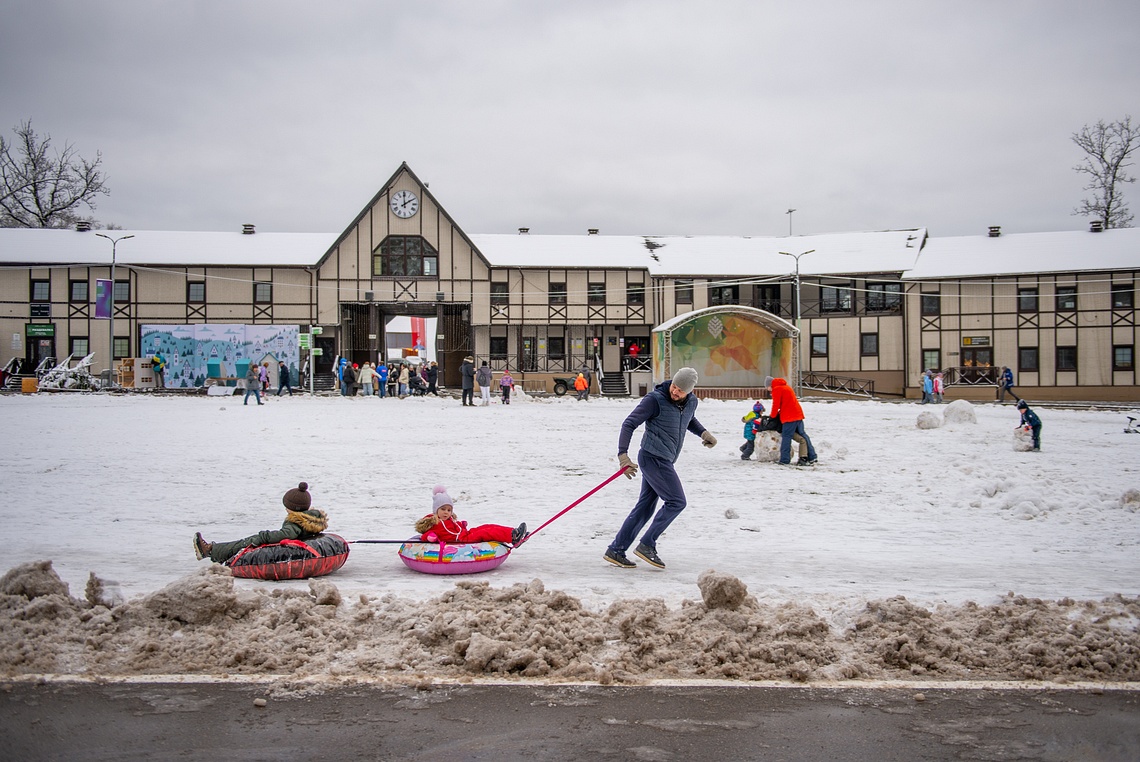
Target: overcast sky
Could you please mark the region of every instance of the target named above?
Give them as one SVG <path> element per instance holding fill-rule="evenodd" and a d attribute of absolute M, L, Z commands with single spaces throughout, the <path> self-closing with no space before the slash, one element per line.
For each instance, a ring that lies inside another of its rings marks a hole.
<path fill-rule="evenodd" d="M 1086 194 L 1073 168 L 1082 158 L 1070 136 L 1085 124 L 1140 116 L 1140 4 L 1136 0 L 828 2 L 613 0 L 324 1 L 0 0 L 0 127 L 7 138 L 23 119 L 89 158 L 101 151 L 111 195 L 98 201 L 97 220 L 130 229 L 233 230 L 254 222 L 260 231 L 340 232 L 405 160 L 467 233 L 503 233 L 528 225 L 533 233 L 583 233 L 592 226 L 608 234 L 788 235 L 790 207 L 794 234 L 925 227 L 935 236 L 982 234 L 995 223 L 1008 233 L 1084 229 L 1088 223 L 1071 212 Z M 1140 215 L 1140 187 L 1130 185 L 1125 200 Z"/>

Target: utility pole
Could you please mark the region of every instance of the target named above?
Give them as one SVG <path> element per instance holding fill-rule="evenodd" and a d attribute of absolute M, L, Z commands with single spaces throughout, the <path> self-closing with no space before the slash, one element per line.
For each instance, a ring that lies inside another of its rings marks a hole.
<path fill-rule="evenodd" d="M 801 319 L 801 286 L 799 261 L 801 257 L 814 252 L 814 249 L 797 254 L 793 254 L 786 252 L 779 252 L 779 254 L 793 257 L 795 261 L 794 282 L 794 295 L 796 328 L 797 332 L 796 357 L 797 366 L 796 373 L 795 390 L 797 397 L 802 397 L 802 342 Z M 788 210 L 790 214 L 793 210 Z"/>
<path fill-rule="evenodd" d="M 111 284 L 109 324 L 109 351 L 107 368 L 111 371 L 110 382 L 114 386 L 114 372 L 113 363 L 114 359 L 115 315 L 115 269 L 117 253 L 117 242 L 135 237 L 132 235 L 127 235 L 116 238 L 97 232 L 96 236 L 112 241 L 112 260 L 110 270 L 110 280 Z"/>
<path fill-rule="evenodd" d="M 789 208 L 786 212 L 789 219 L 789 234 L 788 232 L 789 237 L 792 236 L 792 214 L 797 210 L 793 208 Z"/>

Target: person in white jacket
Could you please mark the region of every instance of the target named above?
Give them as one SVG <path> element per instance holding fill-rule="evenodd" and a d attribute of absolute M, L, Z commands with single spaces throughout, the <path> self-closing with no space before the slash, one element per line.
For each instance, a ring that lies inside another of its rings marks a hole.
<path fill-rule="evenodd" d="M 365 362 L 359 370 L 357 383 L 361 384 L 363 396 L 371 396 L 373 392 L 373 383 L 372 379 L 375 374 L 375 370 L 373 366 L 370 362 Z"/>

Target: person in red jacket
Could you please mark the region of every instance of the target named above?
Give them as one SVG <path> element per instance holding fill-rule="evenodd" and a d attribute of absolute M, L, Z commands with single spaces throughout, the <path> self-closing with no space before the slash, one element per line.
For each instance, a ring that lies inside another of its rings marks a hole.
<path fill-rule="evenodd" d="M 791 465 L 791 446 L 794 435 L 799 434 L 806 442 L 808 456 L 799 458 L 796 465 L 814 465 L 817 461 L 817 455 L 803 425 L 804 416 L 802 408 L 793 390 L 784 379 L 767 376 L 764 383 L 770 389 L 772 404 L 770 418 L 779 417 L 782 424 L 781 435 L 780 457 L 779 464 L 784 465 Z"/>
<path fill-rule="evenodd" d="M 491 541 L 518 545 L 526 536 L 526 523 L 514 528 L 500 525 L 488 524 L 468 529 L 467 522 L 458 520 L 455 516 L 452 498 L 447 494 L 445 486 L 437 485 L 433 490 L 433 512 L 416 521 L 415 530 L 421 533 L 422 542 L 433 542 L 461 544 Z"/>

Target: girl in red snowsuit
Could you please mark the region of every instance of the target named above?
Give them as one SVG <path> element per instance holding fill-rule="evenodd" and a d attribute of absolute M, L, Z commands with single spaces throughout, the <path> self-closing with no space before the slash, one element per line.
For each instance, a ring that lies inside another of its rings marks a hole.
<path fill-rule="evenodd" d="M 526 524 L 522 523 L 516 528 L 492 524 L 481 525 L 468 530 L 467 522 L 458 520 L 455 516 L 451 498 L 443 486 L 436 486 L 433 490 L 433 513 L 421 518 L 415 525 L 416 531 L 421 532 L 421 541 L 460 544 L 493 541 L 503 543 L 519 544 L 526 537 Z"/>

